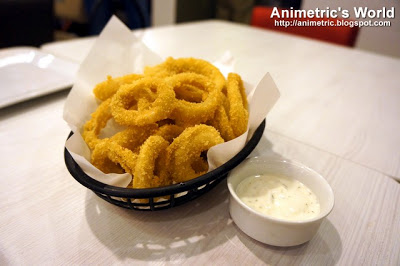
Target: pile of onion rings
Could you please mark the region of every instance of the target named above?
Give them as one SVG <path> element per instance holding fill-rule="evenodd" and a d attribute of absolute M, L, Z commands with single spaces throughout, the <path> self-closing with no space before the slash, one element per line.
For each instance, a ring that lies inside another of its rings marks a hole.
<path fill-rule="evenodd" d="M 165 186 L 187 181 L 208 172 L 207 152 L 211 147 L 238 137 L 247 130 L 249 115 L 245 90 L 240 75 L 231 72 L 226 80 L 217 67 L 204 60 L 192 58 L 184 58 L 174 59 L 170 57 L 161 64 L 151 67 L 146 67 L 143 74 L 131 74 L 115 78 L 108 76 L 106 81 L 97 84 L 93 91 L 100 105 L 83 127 L 82 135 L 91 151 L 91 163 L 105 173 L 129 173 L 134 177 L 129 187 L 139 189 Z M 115 123 L 122 129 L 106 137 L 101 137 L 103 130 L 110 124 Z"/>

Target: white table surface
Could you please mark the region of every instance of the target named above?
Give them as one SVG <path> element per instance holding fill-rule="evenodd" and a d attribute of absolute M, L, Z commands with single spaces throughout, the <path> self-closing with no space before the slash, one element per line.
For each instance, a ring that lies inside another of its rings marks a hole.
<path fill-rule="evenodd" d="M 400 65 L 399 61 L 340 47 L 226 23 L 212 21 L 148 30 L 143 33 L 145 42 L 154 50 L 165 56 L 194 56 L 213 60 L 229 47 L 238 61 L 237 71 L 247 77 L 260 75 L 260 69 L 270 71 L 283 95 L 270 115 L 264 136 L 252 155 L 275 154 L 302 162 L 322 174 L 332 186 L 336 198 L 334 210 L 323 223 L 315 238 L 305 245 L 289 248 L 277 248 L 262 244 L 248 237 L 237 228 L 230 218 L 228 210 L 228 193 L 225 182 L 218 185 L 213 191 L 194 201 L 169 210 L 152 213 L 145 213 L 126 210 L 107 203 L 79 184 L 70 176 L 63 162 L 63 145 L 70 129 L 62 119 L 62 109 L 68 92 L 61 92 L 0 110 L 0 184 L 3 189 L 0 198 L 0 265 L 75 264 L 123 264 L 144 263 L 152 265 L 165 264 L 220 264 L 341 265 L 398 265 L 400 261 L 400 215 L 397 210 L 400 202 L 400 185 L 387 175 L 399 176 L 399 138 L 394 130 L 399 126 L 395 99 L 400 100 L 394 85 L 399 78 L 393 73 Z M 43 49 L 80 62 L 94 40 L 88 39 L 45 45 Z M 352 76 L 347 76 L 343 68 L 351 63 L 359 66 L 365 63 L 363 69 L 354 69 Z M 372 118 L 367 111 L 374 109 L 373 95 L 381 107 Z M 384 155 L 390 163 L 372 159 Z M 369 85 L 384 81 L 384 86 L 376 88 Z M 329 58 L 331 62 L 326 64 L 316 58 Z M 354 95 L 361 91 L 360 84 L 367 86 L 361 95 Z M 327 121 L 335 131 L 327 133 Z M 369 124 L 383 122 L 377 129 Z M 375 139 L 378 134 L 384 134 L 382 139 Z M 393 133 L 385 135 L 388 129 L 393 129 Z"/>

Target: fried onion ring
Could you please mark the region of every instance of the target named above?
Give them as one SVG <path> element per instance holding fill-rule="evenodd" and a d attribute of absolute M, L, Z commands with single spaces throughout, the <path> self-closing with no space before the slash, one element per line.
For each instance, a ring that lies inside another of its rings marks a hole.
<path fill-rule="evenodd" d="M 176 125 L 167 124 L 162 126 L 155 132 L 155 135 L 163 137 L 166 140 L 171 143 L 173 140 L 175 138 L 181 134 L 184 129 L 183 127 Z"/>
<path fill-rule="evenodd" d="M 125 84 L 129 84 L 143 77 L 143 75 L 135 74 L 128 74 L 130 75 L 120 76 L 122 77 L 112 78 L 111 76 L 107 76 L 107 80 L 100 83 L 96 85 L 93 91 L 94 94 L 99 100 L 104 101 L 113 96 L 117 91 L 120 87 L 120 86 Z"/>
<path fill-rule="evenodd" d="M 122 147 L 127 148 L 135 152 L 139 152 L 139 149 L 146 139 L 153 134 L 158 131 L 158 128 L 156 124 L 148 124 L 150 125 L 140 126 L 131 126 L 128 128 L 118 133 L 111 137 L 111 140 L 117 143 L 122 146 Z"/>
<path fill-rule="evenodd" d="M 195 86 L 188 84 L 181 84 L 181 86 L 177 87 L 174 88 L 175 94 L 176 94 L 176 98 L 180 100 L 184 100 L 190 102 L 199 103 L 203 101 L 207 97 L 208 93 L 203 90 L 198 88 Z"/>
<path fill-rule="evenodd" d="M 213 146 L 224 142 L 218 131 L 214 128 L 207 125 L 202 124 L 187 128 L 186 128 L 171 144 L 167 149 L 167 162 L 172 178 L 175 183 L 183 182 L 189 180 L 206 173 L 206 171 L 196 172 L 192 165 L 195 163 L 199 163 L 202 153 L 206 151 Z"/>
<path fill-rule="evenodd" d="M 112 116 L 110 109 L 110 98 L 100 104 L 96 110 L 96 111 L 91 114 L 91 119 L 86 122 L 83 128 L 83 132 L 82 134 L 83 138 L 92 151 L 100 141 L 98 137 L 101 131 L 106 125 L 109 120 Z"/>
<path fill-rule="evenodd" d="M 133 173 L 136 166 L 137 156 L 134 152 L 128 149 L 123 147 L 114 141 L 109 139 L 105 139 L 98 143 L 92 153 L 91 158 L 92 164 L 99 169 L 105 173 L 123 173 L 122 168 L 128 173 Z"/>
<path fill-rule="evenodd" d="M 214 83 L 207 78 L 201 75 L 193 73 L 181 73 L 166 79 L 166 82 L 171 85 L 174 90 L 186 85 L 192 86 L 200 90 L 204 91 L 203 98 L 205 99 L 201 102 L 192 102 L 181 99 L 176 99 L 175 105 L 171 117 L 180 124 L 184 123 L 193 125 L 205 122 L 211 118 L 221 101 L 221 92 L 216 89 Z"/>
<path fill-rule="evenodd" d="M 171 184 L 171 180 L 163 178 L 160 178 L 159 174 L 155 171 L 156 169 L 156 161 L 159 156 L 165 151 L 169 144 L 170 143 L 160 136 L 150 136 L 144 143 L 140 148 L 140 152 L 137 159 L 136 167 L 134 173 L 133 188 L 141 188 L 158 187 L 165 186 Z"/>
<path fill-rule="evenodd" d="M 234 139 L 235 137 L 230 121 L 225 108 L 222 105 L 217 108 L 214 118 L 210 121 L 210 124 L 218 130 L 225 141 L 228 141 Z"/>
<path fill-rule="evenodd" d="M 235 73 L 229 73 L 227 81 L 227 96 L 229 103 L 229 117 L 231 126 L 235 137 L 239 136 L 244 133 L 247 129 L 249 114 L 247 108 L 248 103 L 247 102 L 247 98 L 241 77 Z"/>
<path fill-rule="evenodd" d="M 102 140 L 97 144 L 92 153 L 91 160 L 92 164 L 105 173 L 123 173 L 122 168 L 127 172 L 133 174 L 135 168 L 137 155 L 139 152 L 140 147 L 150 135 L 157 131 L 157 127 L 154 123 L 150 125 L 142 126 L 133 126 L 112 136 L 111 138 Z"/>
<path fill-rule="evenodd" d="M 247 129 L 248 121 L 249 114 L 247 109 L 248 105 L 244 87 L 240 76 L 234 73 L 229 73 L 227 82 L 226 91 L 226 96 L 222 94 L 222 100 L 223 104 L 219 106 L 215 113 L 214 119 L 210 120 L 208 123 L 218 129 L 225 141 L 231 140 L 239 136 L 244 133 Z"/>
<path fill-rule="evenodd" d="M 221 91 L 225 85 L 225 79 L 221 72 L 213 65 L 205 60 L 192 58 L 181 58 L 175 59 L 169 56 L 164 62 L 158 65 L 151 67 L 146 67 L 144 70 L 144 74 L 147 76 L 153 76 L 163 78 L 177 74 L 186 72 L 190 72 L 199 74 L 205 76 L 209 78 L 215 83 L 216 89 Z"/>
<path fill-rule="evenodd" d="M 153 78 L 143 78 L 131 84 L 122 86 L 112 98 L 111 103 L 111 111 L 116 121 L 122 125 L 144 125 L 153 123 L 168 118 L 173 109 L 175 100 L 175 94 L 172 88 L 162 80 Z M 150 102 L 146 105 L 138 106 L 138 110 L 133 110 L 129 108 L 138 103 L 140 98 L 145 98 Z"/>

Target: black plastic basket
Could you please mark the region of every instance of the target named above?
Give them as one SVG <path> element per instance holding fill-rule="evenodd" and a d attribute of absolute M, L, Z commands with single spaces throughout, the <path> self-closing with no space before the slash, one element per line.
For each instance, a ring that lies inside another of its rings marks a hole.
<path fill-rule="evenodd" d="M 254 149 L 262 137 L 265 127 L 265 119 L 260 125 L 242 150 L 227 162 L 221 166 L 203 175 L 188 181 L 164 187 L 156 188 L 140 189 L 124 188 L 108 185 L 100 182 L 92 178 L 85 173 L 74 160 L 66 148 L 64 151 L 64 157 L 67 168 L 71 175 L 80 183 L 91 190 L 99 197 L 115 205 L 126 208 L 135 210 L 152 211 L 170 208 L 181 205 L 196 198 L 212 189 L 221 181 L 226 178 L 229 172 L 243 161 Z M 160 197 L 165 198 L 160 201 Z M 73 134 L 72 131 L 68 138 Z"/>

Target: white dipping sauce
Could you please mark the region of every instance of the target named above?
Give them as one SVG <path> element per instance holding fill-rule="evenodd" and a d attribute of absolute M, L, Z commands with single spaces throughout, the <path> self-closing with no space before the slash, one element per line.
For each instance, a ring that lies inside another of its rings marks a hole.
<path fill-rule="evenodd" d="M 317 216 L 320 212 L 320 204 L 315 194 L 307 187 L 302 183 L 297 180 L 291 178 L 269 175 L 257 175 L 255 176 L 251 176 L 245 179 L 237 186 L 236 191 L 239 198 L 249 207 L 262 214 L 285 220 L 296 220 L 296 221 L 309 219 Z"/>

